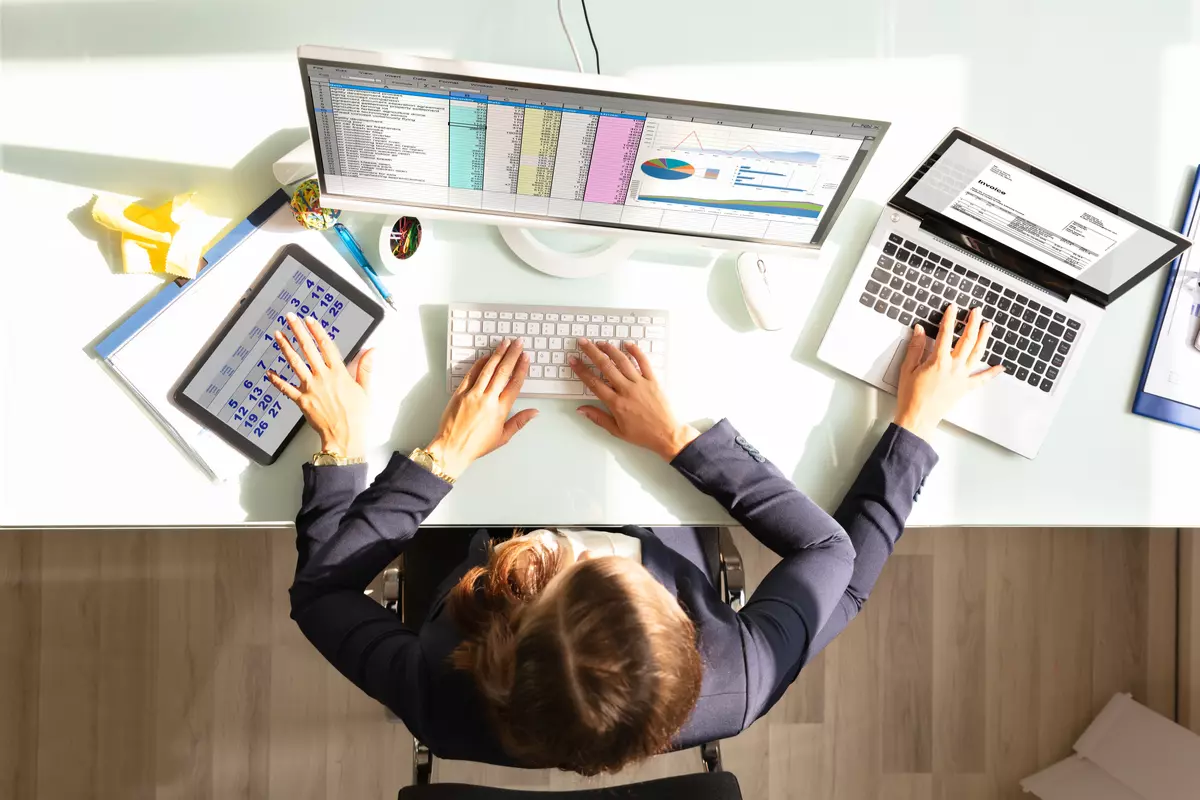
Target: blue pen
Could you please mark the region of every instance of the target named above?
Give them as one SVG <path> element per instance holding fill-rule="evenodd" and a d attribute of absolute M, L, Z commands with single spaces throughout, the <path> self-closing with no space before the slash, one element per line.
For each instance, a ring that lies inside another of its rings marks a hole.
<path fill-rule="evenodd" d="M 380 281 L 378 276 L 368 261 L 354 237 L 344 224 L 338 222 L 333 225 L 334 229 L 369 280 L 385 302 L 395 310 L 397 310 L 391 294 Z"/>

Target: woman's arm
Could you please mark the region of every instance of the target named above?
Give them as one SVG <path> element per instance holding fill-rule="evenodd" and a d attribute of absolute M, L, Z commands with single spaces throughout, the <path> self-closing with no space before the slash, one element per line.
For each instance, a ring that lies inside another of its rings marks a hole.
<path fill-rule="evenodd" d="M 926 441 L 945 414 L 961 397 L 1004 371 L 1000 366 L 979 371 L 992 326 L 983 320 L 977 308 L 970 312 L 962 335 L 955 343 L 952 328 L 957 318 L 957 307 L 952 303 L 946 309 L 933 352 L 925 358 L 926 337 L 923 328 L 915 327 L 900 374 L 895 422 L 886 431 L 834 515 L 848 533 L 857 553 L 852 577 L 831 618 L 819 632 L 805 656 L 806 662 L 833 640 L 861 610 L 904 529 L 907 517 L 929 473 L 937 463 L 937 455 Z"/>
<path fill-rule="evenodd" d="M 426 675 L 417 636 L 396 615 L 362 593 L 367 584 L 407 546 L 420 524 L 450 490 L 452 484 L 397 453 L 368 489 L 364 490 L 366 465 L 304 467 L 303 503 L 297 518 L 297 569 L 290 592 L 292 615 L 304 634 L 339 671 L 370 695 L 394 709 L 418 736 Z M 350 457 L 361 455 L 371 352 L 363 353 L 352 378 L 333 342 L 314 321 L 288 317 L 303 357 L 277 332 L 276 339 L 301 384 L 294 387 L 272 372 L 271 380 L 285 396 L 297 403 L 321 439 L 323 451 Z M 427 448 L 451 481 L 476 459 L 507 442 L 535 413 L 527 411 L 508 417 L 529 365 L 518 342 L 514 348 L 503 345 L 488 357 L 479 360 L 451 398 L 434 441 Z"/>
<path fill-rule="evenodd" d="M 630 342 L 625 346 L 633 360 L 609 344 L 596 345 L 580 340 L 585 353 L 602 370 L 604 382 L 576 364 L 576 372 L 612 413 L 588 405 L 579 411 L 615 436 L 651 449 L 673 465 L 698 488 L 718 501 L 734 518 L 783 559 L 766 577 L 738 615 L 744 647 L 748 684 L 748 703 L 743 725 L 748 725 L 773 704 L 795 677 L 803 664 L 803 655 L 844 594 L 853 566 L 854 551 L 846 534 L 834 519 L 817 507 L 724 420 L 702 435 L 689 426 L 678 424 L 644 354 Z"/>

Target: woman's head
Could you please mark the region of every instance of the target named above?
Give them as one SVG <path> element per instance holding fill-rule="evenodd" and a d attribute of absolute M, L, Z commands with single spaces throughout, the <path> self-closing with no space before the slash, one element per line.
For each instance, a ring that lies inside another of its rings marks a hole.
<path fill-rule="evenodd" d="M 488 566 L 470 571 L 454 589 L 450 608 L 467 637 L 454 656 L 454 665 L 471 673 L 490 710 L 502 743 L 511 756 L 528 766 L 564 768 L 590 775 L 619 769 L 630 762 L 664 751 L 695 705 L 700 690 L 701 668 L 693 624 L 675 599 L 638 563 L 618 556 L 575 561 L 570 549 L 539 539 L 522 539 L 492 553 Z"/>

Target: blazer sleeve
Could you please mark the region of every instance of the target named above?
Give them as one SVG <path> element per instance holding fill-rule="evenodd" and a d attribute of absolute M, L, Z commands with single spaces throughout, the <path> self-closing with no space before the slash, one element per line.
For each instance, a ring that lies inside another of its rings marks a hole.
<path fill-rule="evenodd" d="M 811 658 L 836 637 L 857 614 L 867 600 L 886 562 L 904 531 L 907 518 L 938 458 L 931 446 L 913 433 L 892 423 L 881 438 L 833 516 L 847 532 L 856 552 L 853 572 L 849 583 L 832 616 L 816 637 L 806 658 Z"/>
<path fill-rule="evenodd" d="M 363 593 L 370 581 L 404 550 L 422 522 L 452 487 L 397 452 L 372 484 L 365 490 L 366 465 L 316 467 L 305 464 L 302 506 L 297 518 L 297 569 L 290 592 L 291 614 L 305 636 L 341 673 L 370 696 L 390 707 L 418 737 L 420 720 L 427 718 L 421 707 L 427 678 L 416 632 L 403 625 L 397 616 Z"/>
<path fill-rule="evenodd" d="M 743 728 L 748 726 L 778 700 L 800 671 L 811 642 L 830 617 L 844 593 L 853 568 L 854 550 L 846 533 L 837 522 L 802 493 L 737 432 L 725 419 L 684 448 L 672 463 L 695 486 L 718 501 L 753 536 L 783 559 L 765 577 L 738 615 L 747 675 L 747 705 Z"/>

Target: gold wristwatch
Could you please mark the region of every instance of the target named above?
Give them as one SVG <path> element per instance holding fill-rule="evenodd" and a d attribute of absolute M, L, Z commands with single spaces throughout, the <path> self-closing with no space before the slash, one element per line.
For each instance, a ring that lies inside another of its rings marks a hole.
<path fill-rule="evenodd" d="M 413 450 L 409 456 L 410 460 L 419 466 L 425 469 L 437 477 L 452 485 L 455 483 L 455 478 L 444 471 L 441 465 L 433 454 L 423 448 L 418 447 Z"/>
<path fill-rule="evenodd" d="M 365 463 L 365 459 L 361 457 L 345 457 L 336 452 L 324 450 L 313 455 L 311 462 L 313 466 L 342 466 Z"/>

